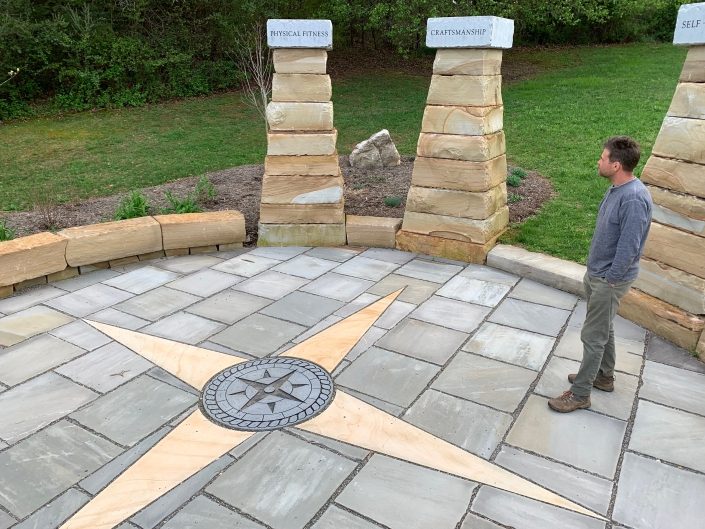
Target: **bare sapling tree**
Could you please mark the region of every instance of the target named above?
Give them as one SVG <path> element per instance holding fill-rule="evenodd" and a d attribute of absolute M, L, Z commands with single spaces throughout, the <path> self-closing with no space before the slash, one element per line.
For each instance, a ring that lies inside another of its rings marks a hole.
<path fill-rule="evenodd" d="M 267 45 L 266 38 L 266 27 L 260 22 L 256 22 L 246 30 L 239 31 L 236 36 L 234 54 L 236 63 L 244 78 L 243 85 L 243 98 L 246 104 L 256 110 L 262 118 L 266 129 L 269 130 L 266 114 L 266 110 L 272 88 L 273 61 L 271 51 Z"/>

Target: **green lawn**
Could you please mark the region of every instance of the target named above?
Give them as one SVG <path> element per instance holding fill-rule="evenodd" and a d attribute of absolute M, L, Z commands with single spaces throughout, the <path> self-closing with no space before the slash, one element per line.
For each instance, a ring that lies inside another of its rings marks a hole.
<path fill-rule="evenodd" d="M 578 261 L 585 261 L 596 209 L 607 184 L 594 174 L 602 140 L 615 133 L 635 135 L 643 144 L 645 162 L 670 101 L 686 50 L 668 45 L 641 44 L 632 46 L 543 50 L 514 50 L 506 53 L 506 60 L 536 68 L 539 72 L 533 79 L 507 84 L 504 89 L 506 133 L 509 159 L 513 164 L 538 171 L 550 178 L 559 194 L 538 216 L 511 230 L 503 241 Z M 64 202 L 129 190 L 241 164 L 262 163 L 266 145 L 263 125 L 257 115 L 241 103 L 238 95 L 233 93 L 136 109 L 75 114 L 0 125 L 0 210 L 26 209 L 39 198 Z M 392 73 L 334 79 L 335 124 L 339 131 L 338 152 L 348 153 L 357 142 L 382 128 L 389 128 L 402 154 L 413 155 L 431 72 Z"/>

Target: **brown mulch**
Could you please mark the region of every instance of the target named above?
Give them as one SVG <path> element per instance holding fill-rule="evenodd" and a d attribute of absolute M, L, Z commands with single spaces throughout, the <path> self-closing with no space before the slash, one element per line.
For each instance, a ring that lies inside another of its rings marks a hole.
<path fill-rule="evenodd" d="M 340 163 L 345 182 L 345 210 L 347 214 L 393 217 L 402 217 L 413 168 L 413 157 L 403 157 L 401 165 L 372 172 L 354 169 L 349 166 L 348 156 L 340 156 Z M 127 194 L 122 194 L 85 200 L 78 203 L 53 206 L 43 205 L 30 212 L 0 212 L 0 216 L 20 237 L 50 229 L 54 230 L 112 220 L 119 202 Z M 246 229 L 249 243 L 256 242 L 263 165 L 245 165 L 207 174 L 217 191 L 217 197 L 203 208 L 207 211 L 234 209 L 243 213 L 246 220 Z M 509 204 L 511 222 L 519 222 L 536 212 L 544 202 L 555 195 L 550 182 L 536 172 L 530 172 L 519 187 L 508 187 L 508 193 L 520 195 L 521 200 Z M 195 188 L 199 177 L 189 177 L 165 184 L 144 189 L 143 193 L 148 198 L 151 212 L 155 214 L 168 205 L 163 194 L 170 190 L 175 196 L 185 196 Z M 395 208 L 384 204 L 387 197 L 399 197 L 401 204 Z"/>

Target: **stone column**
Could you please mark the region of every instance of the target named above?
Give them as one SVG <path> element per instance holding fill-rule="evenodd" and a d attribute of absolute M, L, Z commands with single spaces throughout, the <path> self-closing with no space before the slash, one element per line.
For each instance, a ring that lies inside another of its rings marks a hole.
<path fill-rule="evenodd" d="M 673 306 L 666 318 L 678 324 L 668 338 L 682 346 L 694 350 L 703 327 L 705 308 L 705 3 L 680 6 L 673 44 L 690 46 L 686 60 L 671 104 L 641 177 L 651 192 L 654 204 L 653 219 L 636 288 Z M 705 355 L 705 343 L 701 341 L 701 355 Z"/>
<path fill-rule="evenodd" d="M 336 146 L 337 132 L 333 124 L 332 90 L 330 76 L 326 74 L 327 50 L 332 49 L 332 23 L 328 20 L 269 20 L 267 24 L 268 45 L 273 49 L 274 73 L 272 91 L 272 99 L 267 108 L 268 144 L 263 181 L 259 224 L 258 246 L 300 245 L 305 246 L 344 245 L 346 241 L 342 174 L 339 167 Z"/>
<path fill-rule="evenodd" d="M 417 148 L 417 154 L 401 230 L 397 235 L 397 246 L 401 249 L 478 263 L 484 262 L 487 254 L 508 224 L 506 179 L 507 175 L 501 85 L 502 49 L 511 48 L 514 24 L 512 20 L 495 17 L 452 17 L 428 19 L 427 27 L 427 46 L 438 48 Z"/>

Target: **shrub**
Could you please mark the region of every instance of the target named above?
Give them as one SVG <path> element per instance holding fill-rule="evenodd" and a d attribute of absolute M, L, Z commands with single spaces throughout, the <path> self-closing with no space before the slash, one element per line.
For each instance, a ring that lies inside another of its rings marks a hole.
<path fill-rule="evenodd" d="M 518 175 L 511 173 L 507 176 L 507 185 L 511 186 L 512 187 L 518 187 L 522 184 L 522 180 Z"/>
<path fill-rule="evenodd" d="M 121 201 L 116 211 L 115 216 L 115 220 L 121 220 L 147 216 L 149 207 L 147 198 L 139 191 L 134 190 Z"/>
<path fill-rule="evenodd" d="M 6 241 L 11 240 L 15 238 L 15 232 L 11 228 L 7 226 L 4 220 L 0 220 L 0 241 Z"/>
<path fill-rule="evenodd" d="M 202 175 L 199 179 L 196 185 L 195 189 L 195 193 L 197 200 L 199 204 L 206 204 L 210 203 L 214 201 L 217 195 L 217 191 L 216 189 L 210 180 L 206 175 Z"/>
<path fill-rule="evenodd" d="M 516 193 L 509 193 L 508 198 L 508 202 L 511 204 L 519 202 L 524 198 L 522 196 Z"/>
<path fill-rule="evenodd" d="M 520 179 L 524 179 L 528 174 L 527 171 L 520 167 L 513 167 L 509 173 L 511 175 L 515 175 L 519 177 Z"/>
<path fill-rule="evenodd" d="M 181 198 L 173 195 L 170 191 L 166 191 L 165 195 L 167 200 L 169 203 L 169 207 L 163 209 L 161 213 L 174 213 L 178 214 L 189 213 L 197 213 L 202 211 L 202 209 L 199 205 L 194 194 L 190 193 L 185 197 Z"/>
<path fill-rule="evenodd" d="M 401 197 L 395 196 L 389 196 L 384 198 L 384 204 L 389 207 L 397 207 L 401 204 L 402 200 Z"/>

